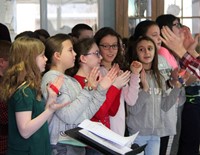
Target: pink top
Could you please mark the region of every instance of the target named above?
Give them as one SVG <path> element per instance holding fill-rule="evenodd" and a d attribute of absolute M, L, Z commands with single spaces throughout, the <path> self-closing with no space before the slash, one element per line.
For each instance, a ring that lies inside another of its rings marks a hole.
<path fill-rule="evenodd" d="M 120 97 L 120 103 L 118 111 L 114 117 L 110 116 L 110 129 L 115 132 L 122 136 L 124 136 L 125 130 L 125 100 L 128 105 L 133 106 L 135 104 L 138 97 L 139 89 L 140 75 L 132 74 L 131 73 L 131 78 L 129 82 L 129 85 L 127 85 L 124 87 L 122 89 Z M 103 67 L 101 67 L 100 70 L 103 76 L 107 73 L 107 70 Z"/>
<path fill-rule="evenodd" d="M 175 58 L 169 51 L 169 50 L 163 47 L 160 47 L 159 51 L 158 49 L 158 54 L 163 56 L 167 61 L 168 63 L 172 68 L 173 69 L 178 68 L 178 66 L 177 62 Z"/>

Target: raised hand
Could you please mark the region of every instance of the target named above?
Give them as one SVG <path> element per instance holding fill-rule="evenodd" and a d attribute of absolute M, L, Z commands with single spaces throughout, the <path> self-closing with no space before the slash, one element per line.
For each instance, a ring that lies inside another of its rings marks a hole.
<path fill-rule="evenodd" d="M 183 45 L 184 38 L 184 34 L 182 32 L 180 37 L 179 37 L 174 34 L 167 26 L 163 26 L 163 29 L 162 27 L 161 32 L 163 37 L 161 37 L 162 42 L 175 53 L 178 57 L 182 58 L 183 56 L 186 52 L 186 50 Z"/>
<path fill-rule="evenodd" d="M 184 40 L 183 44 L 185 48 L 191 55 L 195 57 L 199 56 L 200 55 L 196 52 L 196 48 L 198 44 L 199 36 L 200 38 L 200 33 L 196 34 L 195 37 L 193 37 L 191 31 L 190 33 L 190 29 L 186 26 L 185 25 L 182 29 L 182 30 L 184 34 Z"/>
<path fill-rule="evenodd" d="M 64 103 L 60 104 L 56 103 L 56 98 L 57 100 L 58 95 L 56 91 L 59 91 L 64 81 L 64 75 L 59 75 L 54 81 L 49 83 L 47 86 L 48 96 L 46 104 L 46 107 L 44 108 L 48 109 L 53 112 L 64 107 L 68 104 L 70 103 Z M 54 85 L 53 86 L 53 87 L 50 86 Z"/>
<path fill-rule="evenodd" d="M 108 89 L 113 83 L 116 78 L 119 71 L 119 65 L 118 64 L 114 64 L 113 66 L 106 75 L 102 78 L 101 77 L 100 83 L 99 83 L 102 88 L 104 89 Z"/>
<path fill-rule="evenodd" d="M 94 67 L 91 71 L 88 77 L 87 78 L 88 82 L 87 80 L 86 86 L 91 87 L 93 88 L 91 89 L 96 89 L 98 84 L 99 84 L 99 82 L 101 78 L 100 71 L 99 72 L 99 67 Z"/>
<path fill-rule="evenodd" d="M 196 52 L 196 48 L 199 42 L 200 34 L 199 32 L 198 34 L 196 34 L 194 38 L 194 42 L 191 44 L 190 45 L 187 50 L 188 50 L 189 53 L 194 57 L 198 57 L 199 55 L 200 54 Z"/>
<path fill-rule="evenodd" d="M 137 61 L 133 61 L 130 66 L 130 70 L 131 70 L 133 74 L 140 74 L 141 71 L 143 67 L 141 63 Z"/>
<path fill-rule="evenodd" d="M 131 72 L 130 71 L 127 71 L 123 72 L 117 76 L 117 77 L 113 83 L 113 85 L 119 89 L 126 85 L 129 81 L 130 79 Z"/>
<path fill-rule="evenodd" d="M 64 75 L 60 75 L 52 82 L 48 83 L 47 87 L 48 97 L 48 98 L 52 98 L 52 97 L 56 99 L 60 89 L 64 81 Z"/>
<path fill-rule="evenodd" d="M 183 26 L 181 29 L 184 34 L 184 40 L 183 44 L 186 50 L 188 50 L 191 45 L 194 44 L 195 41 L 191 33 L 189 28 L 187 26 Z"/>

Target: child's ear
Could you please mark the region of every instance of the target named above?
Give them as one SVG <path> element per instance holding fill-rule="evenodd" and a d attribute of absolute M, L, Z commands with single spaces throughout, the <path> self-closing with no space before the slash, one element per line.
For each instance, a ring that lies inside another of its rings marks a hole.
<path fill-rule="evenodd" d="M 2 58 L 0 58 L 0 66 L 4 63 L 4 59 Z"/>
<path fill-rule="evenodd" d="M 60 59 L 61 53 L 59 52 L 55 52 L 53 55 L 53 57 L 57 58 L 55 59 Z"/>
<path fill-rule="evenodd" d="M 82 63 L 86 63 L 87 61 L 86 57 L 83 55 L 80 56 L 80 60 Z"/>
<path fill-rule="evenodd" d="M 4 68 L 7 64 L 6 62 L 7 62 L 4 58 L 0 58 L 0 68 Z"/>

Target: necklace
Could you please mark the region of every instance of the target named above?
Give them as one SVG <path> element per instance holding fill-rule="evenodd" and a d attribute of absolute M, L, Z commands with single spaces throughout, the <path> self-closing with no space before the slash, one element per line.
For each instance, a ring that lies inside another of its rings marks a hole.
<path fill-rule="evenodd" d="M 18 89 L 27 83 L 26 82 L 25 80 L 24 82 L 17 87 L 17 89 Z"/>

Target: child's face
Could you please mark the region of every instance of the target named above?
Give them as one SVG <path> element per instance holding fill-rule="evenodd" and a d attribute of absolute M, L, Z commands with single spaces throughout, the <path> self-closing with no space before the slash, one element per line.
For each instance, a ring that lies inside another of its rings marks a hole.
<path fill-rule="evenodd" d="M 37 56 L 36 59 L 36 63 L 40 70 L 40 72 L 44 72 L 45 70 L 46 63 L 47 59 L 44 54 L 44 52 L 43 52 Z"/>
<path fill-rule="evenodd" d="M 151 66 L 155 53 L 155 49 L 154 45 L 151 41 L 143 40 L 139 42 L 137 46 L 137 54 L 140 61 L 141 62 L 144 64 L 150 64 Z"/>
<path fill-rule="evenodd" d="M 64 70 L 71 68 L 74 66 L 75 59 L 76 53 L 74 52 L 72 42 L 69 40 L 67 40 L 62 43 L 63 48 L 61 53 L 60 56 L 60 62 Z"/>
<path fill-rule="evenodd" d="M 112 63 L 116 56 L 118 51 L 118 46 L 117 37 L 115 36 L 108 35 L 103 38 L 102 39 L 99 44 L 100 51 L 103 58 L 103 62 L 104 61 L 108 63 Z"/>
<path fill-rule="evenodd" d="M 179 21 L 178 20 L 174 20 L 176 21 L 173 21 L 172 31 L 173 31 L 175 35 L 180 37 L 181 33 L 181 26 Z"/>
<path fill-rule="evenodd" d="M 157 25 L 153 25 L 150 27 L 149 28 L 146 34 L 148 37 L 149 37 L 155 42 L 157 50 L 159 50 L 161 46 L 161 42 L 162 44 L 160 37 L 160 29 Z"/>
<path fill-rule="evenodd" d="M 3 76 L 4 72 L 5 72 L 9 65 L 9 61 L 3 58 L 0 58 L 0 77 Z"/>
<path fill-rule="evenodd" d="M 91 69 L 94 67 L 99 67 L 101 63 L 102 57 L 99 50 L 98 46 L 97 46 L 95 42 L 92 46 L 92 47 L 85 56 L 84 54 L 83 56 L 84 58 L 83 62 L 84 60 L 84 64 L 85 64 Z"/>

